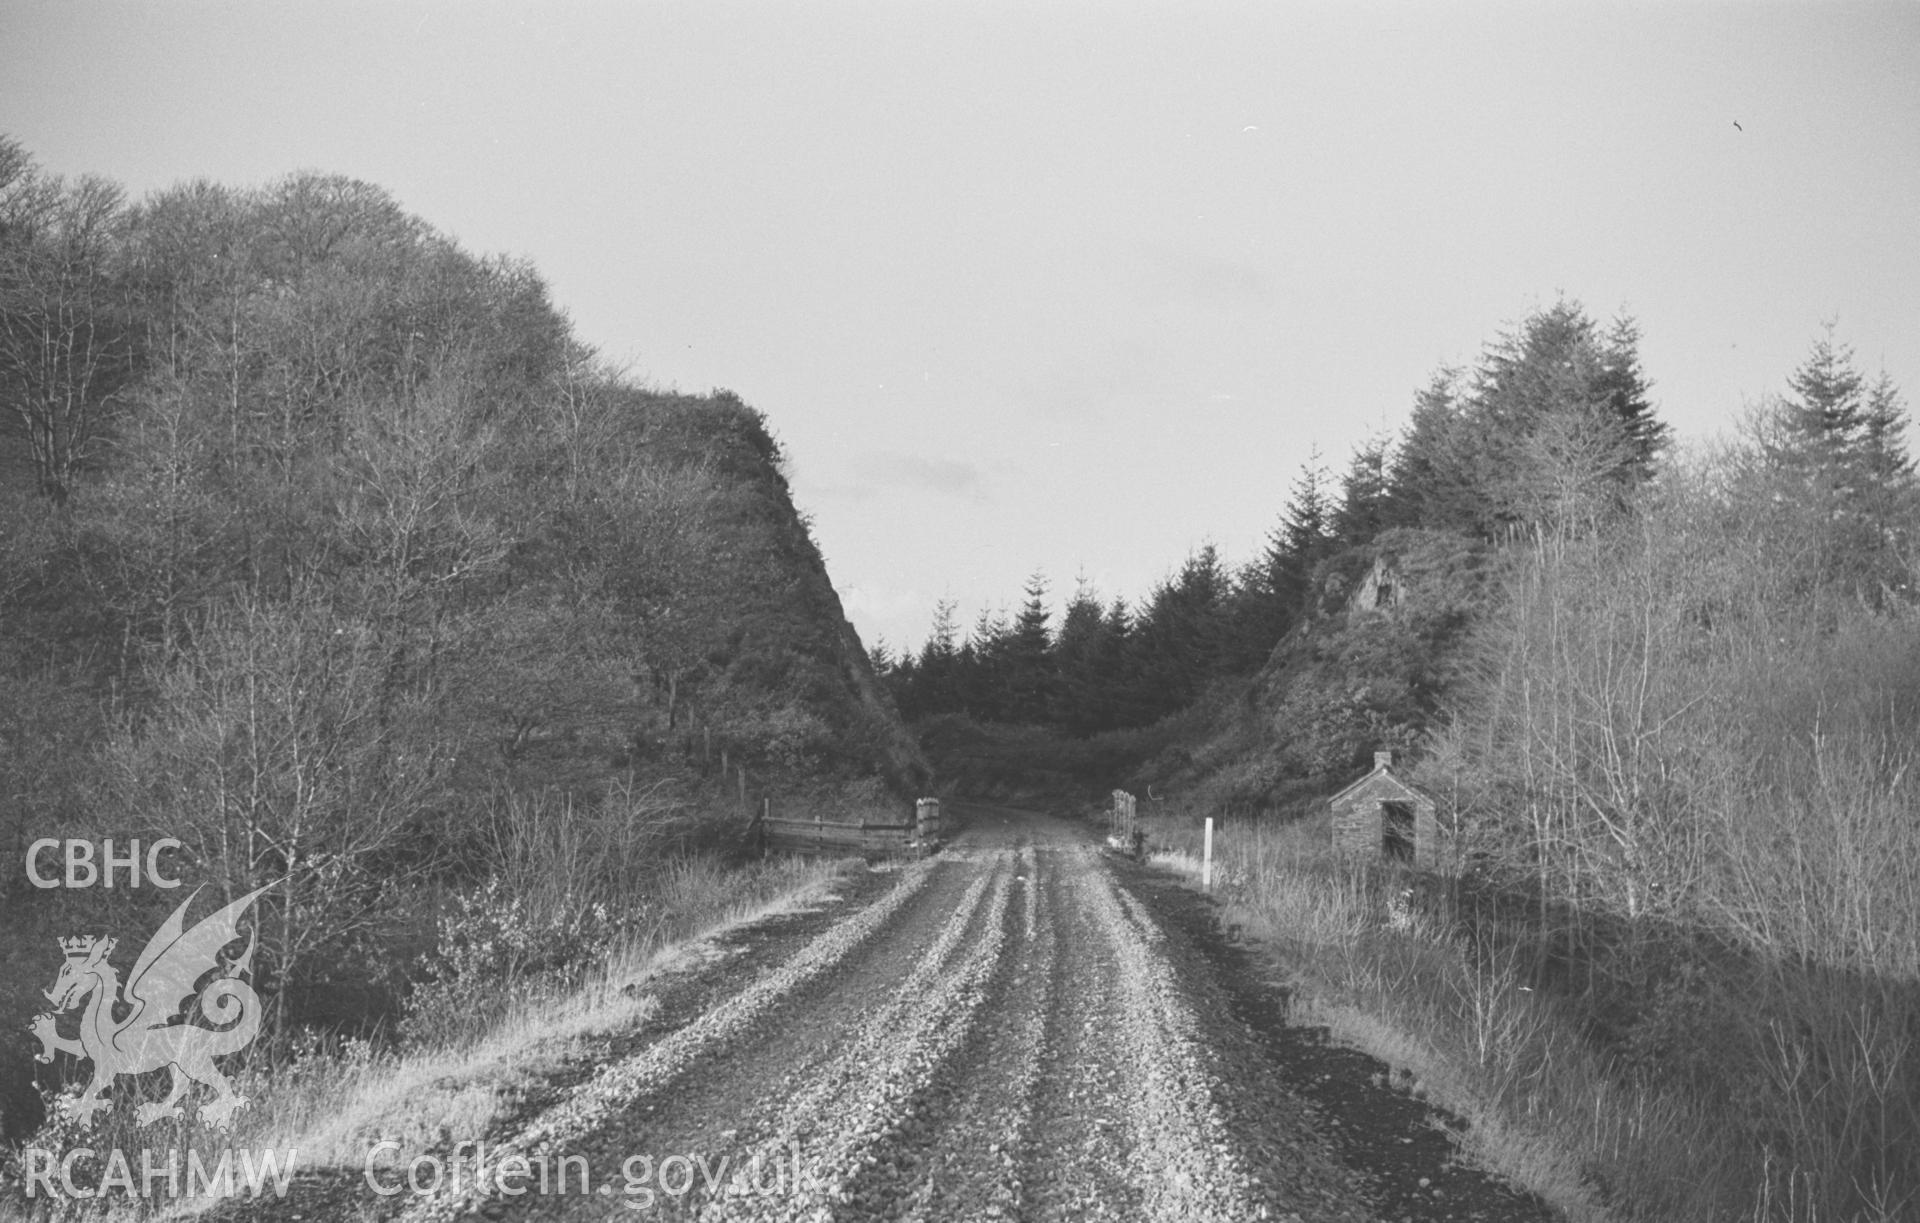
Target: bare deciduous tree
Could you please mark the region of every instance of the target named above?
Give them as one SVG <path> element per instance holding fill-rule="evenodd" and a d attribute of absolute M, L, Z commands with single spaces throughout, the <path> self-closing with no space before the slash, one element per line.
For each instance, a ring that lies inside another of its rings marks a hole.
<path fill-rule="evenodd" d="M 38 177 L 13 148 L 0 163 L 0 199 L 0 403 L 12 428 L 23 441 L 42 492 L 57 501 L 64 500 L 76 474 L 96 456 L 106 435 L 109 413 L 136 373 L 136 351 L 122 268 L 123 192 L 108 181 L 87 176 L 72 184 Z"/>

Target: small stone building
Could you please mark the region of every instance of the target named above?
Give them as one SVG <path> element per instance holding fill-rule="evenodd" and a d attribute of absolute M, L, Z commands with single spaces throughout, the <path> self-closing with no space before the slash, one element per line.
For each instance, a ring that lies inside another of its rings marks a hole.
<path fill-rule="evenodd" d="M 1375 752 L 1375 768 L 1331 798 L 1333 847 L 1339 853 L 1386 858 L 1434 870 L 1443 863 L 1441 832 L 1433 799 L 1393 775 L 1391 752 Z"/>

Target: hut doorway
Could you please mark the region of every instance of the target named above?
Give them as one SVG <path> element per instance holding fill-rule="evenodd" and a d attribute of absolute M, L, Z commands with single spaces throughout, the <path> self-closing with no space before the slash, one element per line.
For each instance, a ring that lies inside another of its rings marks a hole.
<path fill-rule="evenodd" d="M 1380 804 L 1382 829 L 1381 851 L 1384 857 L 1390 860 L 1411 861 L 1414 855 L 1415 839 L 1415 812 L 1410 804 L 1398 802 L 1384 802 Z"/>

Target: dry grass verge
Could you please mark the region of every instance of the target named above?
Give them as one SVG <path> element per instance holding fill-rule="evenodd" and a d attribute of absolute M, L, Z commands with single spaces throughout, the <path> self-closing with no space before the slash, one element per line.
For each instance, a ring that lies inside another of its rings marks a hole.
<path fill-rule="evenodd" d="M 164 1164 L 173 1152 L 199 1151 L 207 1166 L 216 1163 L 221 1149 L 297 1151 L 298 1168 L 361 1168 L 371 1147 L 384 1140 L 398 1143 L 400 1158 L 483 1137 L 515 1095 L 587 1051 L 600 1038 L 642 1022 L 658 1004 L 650 994 L 630 988 L 705 959 L 715 935 L 829 898 L 848 862 L 783 859 L 735 870 L 703 857 L 670 861 L 643 883 L 650 920 L 624 932 L 612 952 L 584 983 L 560 993 L 536 977 L 500 985 L 515 995 L 498 1017 L 479 1029 L 397 1050 L 378 1050 L 363 1041 L 306 1041 L 272 1059 L 262 1056 L 232 1077 L 239 1092 L 251 1098 L 229 1135 L 214 1135 L 174 1120 L 136 1130 L 128 1107 L 117 1107 L 99 1129 L 84 1132 L 54 1117 L 28 1145 L 60 1154 L 82 1145 L 96 1151 L 150 1152 L 155 1164 Z M 19 1199 L 18 1168 L 8 1168 L 0 1220 L 30 1218 Z M 76 1164 L 76 1181 L 84 1185 L 98 1178 L 103 1166 L 97 1157 Z M 176 1202 L 175 1209 L 187 1214 L 210 1203 L 206 1199 Z"/>
<path fill-rule="evenodd" d="M 1639 1001 L 1648 1011 L 1620 1047 L 1594 1041 L 1594 1017 L 1571 997 L 1536 988 L 1532 962 L 1519 963 L 1516 941 L 1474 940 L 1446 890 L 1428 879 L 1335 857 L 1326 814 L 1288 824 L 1216 823 L 1214 891 L 1226 904 L 1226 920 L 1280 951 L 1294 988 L 1294 1016 L 1404 1071 L 1413 1090 L 1470 1122 L 1462 1154 L 1579 1220 L 1821 1221 L 1840 1218 L 1882 1223 L 1911 1218 L 1912 1200 L 1899 1192 L 1910 1151 L 1885 1136 L 1910 1131 L 1913 1101 L 1905 1089 L 1915 1042 L 1915 1009 L 1900 990 L 1754 958 L 1745 968 L 1705 963 Z M 1199 883 L 1199 818 L 1164 819 L 1154 831 L 1155 861 Z M 1834 1178 L 1863 1167 L 1850 1208 L 1835 1209 Z"/>
<path fill-rule="evenodd" d="M 1325 817 L 1285 825 L 1215 824 L 1214 892 L 1226 903 L 1225 921 L 1281 952 L 1292 985 L 1294 1022 L 1328 1027 L 1334 1040 L 1382 1059 L 1412 1091 L 1470 1122 L 1461 1153 L 1475 1164 L 1542 1198 L 1574 1221 L 1610 1220 L 1588 1166 L 1602 1141 L 1617 1149 L 1608 1163 L 1631 1159 L 1674 1133 L 1673 1107 L 1623 1097 L 1607 1085 L 1603 1065 L 1584 1046 L 1573 1024 L 1522 982 L 1517 966 L 1501 955 L 1476 955 L 1438 920 L 1405 901 L 1404 884 L 1384 872 L 1370 872 L 1333 857 Z M 1198 820 L 1168 818 L 1153 829 L 1154 863 L 1200 881 Z M 1681 1208 L 1668 1217 L 1694 1217 Z"/>

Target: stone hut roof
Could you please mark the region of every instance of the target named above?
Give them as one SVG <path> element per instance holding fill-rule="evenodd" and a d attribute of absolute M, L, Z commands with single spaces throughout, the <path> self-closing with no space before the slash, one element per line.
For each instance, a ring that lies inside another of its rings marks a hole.
<path fill-rule="evenodd" d="M 1375 752 L 1375 768 L 1332 796 L 1329 803 L 1336 807 L 1364 802 L 1404 802 L 1431 805 L 1432 799 L 1423 792 L 1394 776 L 1390 770 L 1392 756 L 1391 752 Z"/>

